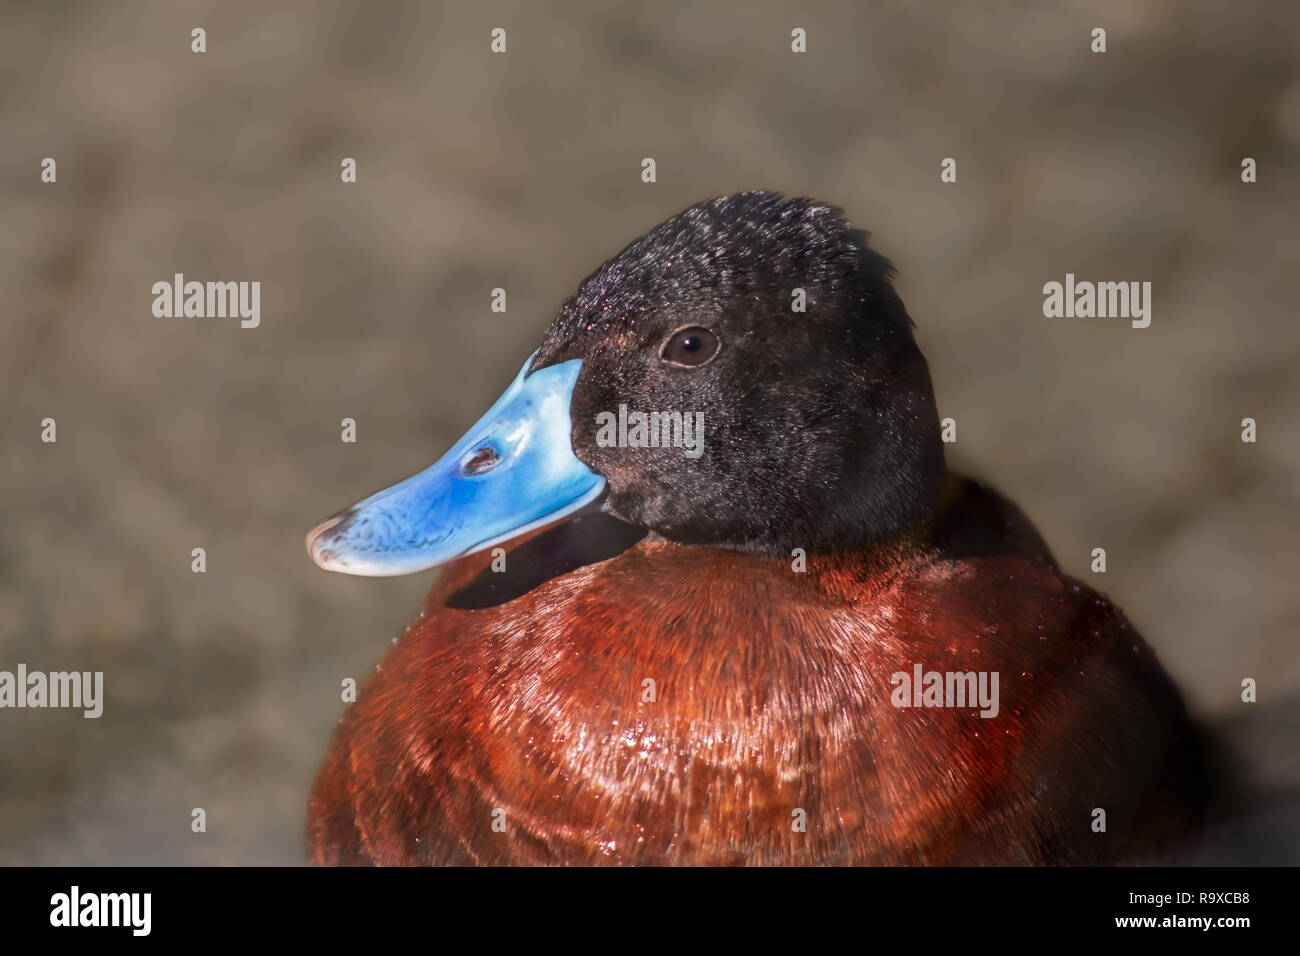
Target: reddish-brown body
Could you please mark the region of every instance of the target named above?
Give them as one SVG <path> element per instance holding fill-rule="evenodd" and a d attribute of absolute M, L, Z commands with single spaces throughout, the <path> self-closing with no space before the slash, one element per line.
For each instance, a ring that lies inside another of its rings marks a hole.
<path fill-rule="evenodd" d="M 861 554 L 811 555 L 802 574 L 787 560 L 672 544 L 652 536 L 611 559 L 553 577 L 510 601 L 474 610 L 448 606 L 446 600 L 492 560 L 479 554 L 445 568 L 418 618 L 395 644 L 342 721 L 315 786 L 308 821 L 309 856 L 318 864 L 860 864 L 1097 863 L 1146 859 L 1175 845 L 1197 826 L 1199 778 L 1191 734 L 1180 698 L 1140 637 L 1110 603 L 1061 575 L 1016 509 L 971 484 L 923 547 L 902 545 Z M 998 671 L 1000 714 L 983 720 L 977 708 L 895 708 L 891 676 L 919 664 L 927 671 Z M 1106 832 L 1094 832 L 1094 807 L 1106 810 Z"/>

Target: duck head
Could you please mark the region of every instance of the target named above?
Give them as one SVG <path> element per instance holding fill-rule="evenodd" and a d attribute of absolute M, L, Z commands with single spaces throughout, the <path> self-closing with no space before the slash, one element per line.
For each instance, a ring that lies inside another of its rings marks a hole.
<path fill-rule="evenodd" d="M 766 192 L 747 192 L 694 205 L 639 238 L 589 276 L 561 307 L 536 351 L 493 407 L 433 466 L 327 520 L 308 534 L 307 549 L 320 567 L 357 575 L 395 575 L 427 569 L 594 507 L 679 543 L 772 554 L 863 547 L 924 524 L 934 514 L 944 470 L 942 446 L 928 367 L 913 338 L 911 321 L 891 283 L 892 267 L 834 207 Z"/>

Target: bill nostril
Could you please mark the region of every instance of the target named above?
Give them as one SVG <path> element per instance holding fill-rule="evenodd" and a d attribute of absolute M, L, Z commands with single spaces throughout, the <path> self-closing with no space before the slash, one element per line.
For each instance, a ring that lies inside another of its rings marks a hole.
<path fill-rule="evenodd" d="M 476 449 L 473 453 L 462 465 L 462 470 L 466 475 L 475 476 L 485 473 L 495 468 L 500 461 L 500 457 L 494 448 L 490 446 L 484 446 Z"/>

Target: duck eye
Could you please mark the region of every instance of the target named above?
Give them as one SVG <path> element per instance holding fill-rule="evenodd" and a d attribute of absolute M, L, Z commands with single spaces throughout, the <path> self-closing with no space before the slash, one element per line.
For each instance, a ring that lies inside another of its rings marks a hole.
<path fill-rule="evenodd" d="M 703 365 L 715 356 L 718 351 L 720 342 L 716 334 L 708 329 L 696 326 L 681 329 L 673 333 L 661 349 L 661 356 L 666 363 L 687 367 L 697 367 Z"/>

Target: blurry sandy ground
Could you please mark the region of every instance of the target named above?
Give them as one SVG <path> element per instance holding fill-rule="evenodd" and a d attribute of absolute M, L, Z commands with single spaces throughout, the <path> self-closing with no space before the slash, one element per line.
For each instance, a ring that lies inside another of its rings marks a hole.
<path fill-rule="evenodd" d="M 1278 723 L 1300 691 L 1296 570 L 1300 387 L 1296 214 L 1300 206 L 1300 7 L 1205 3 L 962 5 L 944 17 L 931 4 L 630 5 L 615 14 L 595 4 L 7 3 L 0 12 L 0 342 L 4 435 L 0 466 L 0 668 L 105 670 L 108 700 L 102 720 L 52 710 L 0 712 L 0 863 L 298 862 L 306 794 L 338 713 L 340 678 L 364 675 L 419 605 L 430 575 L 384 581 L 325 575 L 306 559 L 301 536 L 317 520 L 432 461 L 498 395 L 575 283 L 633 237 L 697 199 L 758 186 L 838 202 L 894 261 L 946 414 L 960 422 L 953 464 L 995 481 L 1034 517 L 1066 567 L 1112 594 L 1147 635 L 1200 714 L 1221 722 L 1281 791 L 1295 783 L 1295 726 Z M 1155 284 L 1153 325 L 1043 319 L 1041 285 L 1072 270 L 1082 279 L 1148 279 Z M 263 320 L 255 332 L 225 321 L 153 319 L 151 285 L 177 271 L 199 280 L 261 280 Z M 1274 808 L 1258 841 L 1267 857 L 1296 832 L 1295 814 Z M 1240 677 L 1257 677 L 1263 702 L 1253 712 L 1238 702 Z M 1104 580 L 1088 574 L 1088 552 L 1102 545 L 1110 557 Z M 486 53 L 492 26 L 509 29 L 508 55 Z M 1089 29 L 1108 27 L 1110 53 L 1089 53 Z M 339 184 L 341 157 L 359 160 L 359 184 Z M 491 287 L 508 288 L 509 314 L 488 311 Z M 956 156 L 959 184 L 940 185 L 938 163 Z M 789 30 L 808 29 L 810 53 L 789 53 Z M 37 181 L 42 157 L 58 159 L 58 185 Z M 58 419 L 58 445 L 39 444 L 39 421 Z M 1258 185 L 1238 181 L 1244 155 L 1259 160 Z M 1259 420 L 1259 444 L 1238 441 L 1242 417 Z M 338 421 L 359 421 L 359 444 L 340 444 Z M 657 158 L 659 183 L 639 183 L 641 157 Z M 190 808 L 207 808 L 208 834 L 190 834 Z M 209 53 L 191 54 L 189 31 L 205 26 Z M 194 546 L 208 549 L 208 574 L 189 571 Z"/>

